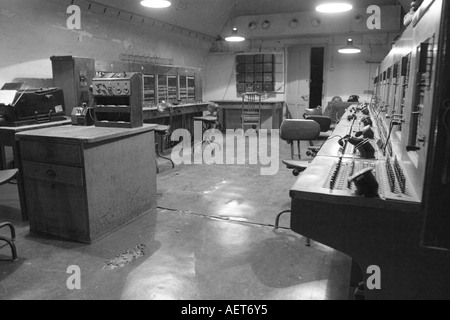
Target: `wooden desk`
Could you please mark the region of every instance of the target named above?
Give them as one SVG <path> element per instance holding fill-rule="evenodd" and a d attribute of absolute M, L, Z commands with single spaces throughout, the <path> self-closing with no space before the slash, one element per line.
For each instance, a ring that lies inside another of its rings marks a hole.
<path fill-rule="evenodd" d="M 125 224 L 143 215 L 156 207 L 156 178 L 154 130 L 155 125 L 145 125 L 141 128 L 129 129 L 67 126 L 28 131 L 17 135 L 20 143 L 26 200 L 31 230 L 89 244 L 96 241 Z"/>
<path fill-rule="evenodd" d="M 172 124 L 171 130 L 172 132 L 178 129 L 185 129 L 189 131 L 192 137 L 194 137 L 195 129 L 195 123 L 194 118 L 203 116 L 203 114 L 207 109 L 209 103 L 194 103 L 192 104 L 185 104 L 174 106 L 172 113 Z M 168 111 L 161 113 L 156 108 L 144 108 L 144 122 L 147 123 L 165 125 L 170 125 L 170 112 Z M 163 141 L 164 137 L 160 136 L 157 142 L 161 147 L 165 145 Z"/>
<path fill-rule="evenodd" d="M 46 128 L 59 126 L 71 124 L 71 120 L 69 119 L 62 121 L 45 123 L 41 124 L 24 126 L 18 127 L 0 127 L 0 160 L 1 158 L 0 166 L 0 170 L 6 169 L 7 167 L 5 151 L 5 147 L 8 146 L 13 148 L 13 151 L 16 149 L 16 142 L 15 135 L 18 133 L 31 130 Z M 13 158 L 15 162 L 20 163 L 20 159 Z M 16 155 L 16 151 L 12 154 Z M 17 164 L 15 168 L 18 168 Z"/>
<path fill-rule="evenodd" d="M 202 113 L 207 110 L 209 103 L 193 103 L 191 104 L 183 104 L 174 106 L 173 111 L 173 117 L 193 114 L 197 114 Z M 152 108 L 147 107 L 143 109 L 144 111 L 144 120 L 149 121 L 155 119 L 167 118 L 170 117 L 170 112 L 168 111 L 161 113 L 158 111 L 156 107 Z"/>
<path fill-rule="evenodd" d="M 14 166 L 19 169 L 19 173 L 17 176 L 19 195 L 22 217 L 23 221 L 28 221 L 26 204 L 24 200 L 24 193 L 23 180 L 21 166 L 21 161 L 19 144 L 16 138 L 16 134 L 27 131 L 46 128 L 62 126 L 70 124 L 71 120 L 68 119 L 63 121 L 51 122 L 41 124 L 24 126 L 18 127 L 0 127 L 0 170 L 7 169 L 5 146 L 12 147 L 14 160 Z"/>
<path fill-rule="evenodd" d="M 242 110 L 242 101 L 213 101 L 220 105 L 220 118 L 224 129 L 229 129 L 234 130 L 242 128 L 241 120 Z M 277 101 L 273 102 L 263 101 L 261 113 L 262 129 L 270 130 L 273 129 L 280 129 L 283 119 L 283 113 L 285 102 L 281 101 Z"/>

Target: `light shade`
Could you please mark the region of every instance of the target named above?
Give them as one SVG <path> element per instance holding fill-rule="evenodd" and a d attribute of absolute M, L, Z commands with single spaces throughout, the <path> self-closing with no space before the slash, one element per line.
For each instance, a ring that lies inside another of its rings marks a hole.
<path fill-rule="evenodd" d="M 171 2 L 167 0 L 143 0 L 142 2 L 141 0 L 141 5 L 146 7 L 153 8 L 166 8 L 171 6 Z"/>
<path fill-rule="evenodd" d="M 232 33 L 232 35 L 225 38 L 226 41 L 231 42 L 240 42 L 245 41 L 245 38 L 239 35 L 237 27 L 234 27 Z"/>
<path fill-rule="evenodd" d="M 339 50 L 339 53 L 346 54 L 356 54 L 361 52 L 361 49 L 353 44 L 353 40 L 352 39 L 348 39 L 347 45 L 343 47 Z"/>
<path fill-rule="evenodd" d="M 349 11 L 353 9 L 352 5 L 348 3 L 338 2 L 339 3 L 334 2 L 330 2 L 328 3 L 324 3 L 316 7 L 316 11 L 323 13 L 340 13 Z"/>

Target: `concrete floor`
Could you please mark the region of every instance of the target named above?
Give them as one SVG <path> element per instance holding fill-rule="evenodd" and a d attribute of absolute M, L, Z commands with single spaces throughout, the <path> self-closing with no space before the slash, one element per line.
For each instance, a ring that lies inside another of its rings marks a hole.
<path fill-rule="evenodd" d="M 30 233 L 28 225 L 20 221 L 19 205 L 16 185 L 0 186 L 0 221 L 10 221 L 17 226 L 18 262 L 0 261 L 0 300 L 27 299 L 141 299 L 162 300 L 332 300 L 348 298 L 351 261 L 348 257 L 325 246 L 313 242 L 312 247 L 306 247 L 304 238 L 286 229 L 274 230 L 273 225 L 277 212 L 290 207 L 289 190 L 297 179 L 280 163 L 280 172 L 274 176 L 260 176 L 260 166 L 182 165 L 173 170 L 165 163 L 161 162 L 158 178 L 158 209 L 133 222 L 98 242 L 89 246 L 37 234 Z M 104 269 L 106 262 L 139 245 L 145 245 L 145 255 L 113 270 Z M 68 278 L 67 267 L 77 265 L 81 270 L 81 290 L 68 290 L 66 283 Z M 285 159 L 289 153 L 287 145 L 282 141 L 280 158 Z M 10 250 L 6 247 L 0 247 L 0 260 L 7 258 Z M 283 217 L 281 224 L 287 228 L 289 224 L 289 214 Z"/>

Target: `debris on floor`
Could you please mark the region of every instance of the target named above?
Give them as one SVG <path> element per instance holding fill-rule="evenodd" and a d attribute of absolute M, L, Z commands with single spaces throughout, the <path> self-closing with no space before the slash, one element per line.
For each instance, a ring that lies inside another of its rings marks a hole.
<path fill-rule="evenodd" d="M 113 259 L 106 262 L 103 268 L 105 270 L 113 270 L 117 268 L 121 268 L 123 267 L 127 264 L 144 256 L 145 256 L 145 252 L 146 246 L 142 244 L 135 247 L 137 248 L 131 249 L 129 250 L 118 256 L 117 256 Z"/>

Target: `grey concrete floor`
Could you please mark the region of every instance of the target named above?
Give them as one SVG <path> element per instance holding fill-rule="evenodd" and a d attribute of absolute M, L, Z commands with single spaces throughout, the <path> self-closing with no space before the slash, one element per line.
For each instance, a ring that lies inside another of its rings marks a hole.
<path fill-rule="evenodd" d="M 174 170 L 160 159 L 161 172 L 158 176 L 158 209 L 127 225 L 96 243 L 89 246 L 29 232 L 28 224 L 20 221 L 20 215 L 17 188 L 13 185 L 0 186 L 0 222 L 9 221 L 17 226 L 18 262 L 0 261 L 0 300 L 27 299 L 70 299 L 134 299 L 169 300 L 331 300 L 348 298 L 351 259 L 344 255 L 318 243 L 313 242 L 312 247 L 306 247 L 304 238 L 288 230 L 289 224 L 289 213 L 282 220 L 283 229 L 274 230 L 273 225 L 277 213 L 290 206 L 289 191 L 297 179 L 280 162 L 280 170 L 276 176 L 260 176 L 260 166 L 242 165 L 180 165 Z M 106 262 L 139 245 L 145 245 L 145 255 L 113 270 L 105 269 Z M 72 265 L 79 266 L 81 271 L 81 290 L 69 290 L 66 284 L 68 277 L 67 268 Z M 10 250 L 6 247 L 0 247 L 0 260 L 8 257 Z M 281 142 L 281 160 L 289 154 L 288 146 Z"/>

